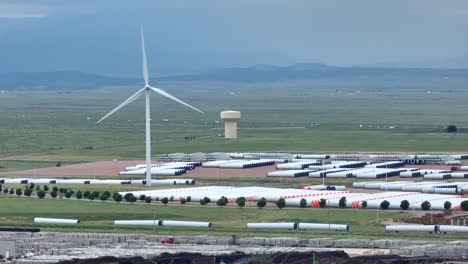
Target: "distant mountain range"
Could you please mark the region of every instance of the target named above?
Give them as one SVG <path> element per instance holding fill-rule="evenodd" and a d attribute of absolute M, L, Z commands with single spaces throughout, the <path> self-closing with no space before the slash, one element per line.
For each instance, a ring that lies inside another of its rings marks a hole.
<path fill-rule="evenodd" d="M 301 80 L 309 80 L 319 83 L 355 86 L 385 86 L 398 84 L 405 86 L 438 86 L 450 83 L 450 86 L 468 86 L 468 69 L 442 69 L 420 68 L 363 67 L 339 67 L 316 63 L 304 63 L 287 66 L 259 65 L 246 68 L 230 68 L 192 75 L 170 76 L 158 78 L 158 81 L 170 82 L 175 81 L 215 81 L 238 82 L 267 82 Z M 35 73 L 0 73 L 0 90 L 23 90 L 54 89 L 61 90 L 98 88 L 108 86 L 121 86 L 136 85 L 143 82 L 138 78 L 124 78 L 104 76 L 79 72 L 37 72 Z"/>

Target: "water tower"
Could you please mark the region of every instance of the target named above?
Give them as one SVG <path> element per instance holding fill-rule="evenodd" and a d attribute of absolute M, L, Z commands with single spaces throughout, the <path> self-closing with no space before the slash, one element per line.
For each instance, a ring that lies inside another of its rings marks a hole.
<path fill-rule="evenodd" d="M 224 111 L 220 113 L 221 120 L 222 119 L 225 123 L 225 139 L 237 139 L 237 122 L 240 120 L 241 114 L 239 111 Z"/>

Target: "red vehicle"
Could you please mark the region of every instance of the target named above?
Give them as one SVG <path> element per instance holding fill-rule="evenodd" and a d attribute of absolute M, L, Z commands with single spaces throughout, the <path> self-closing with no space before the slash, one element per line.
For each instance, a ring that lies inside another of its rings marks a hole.
<path fill-rule="evenodd" d="M 174 238 L 172 237 L 165 237 L 167 238 L 163 238 L 161 241 L 161 243 L 166 244 L 174 244 L 175 242 Z"/>

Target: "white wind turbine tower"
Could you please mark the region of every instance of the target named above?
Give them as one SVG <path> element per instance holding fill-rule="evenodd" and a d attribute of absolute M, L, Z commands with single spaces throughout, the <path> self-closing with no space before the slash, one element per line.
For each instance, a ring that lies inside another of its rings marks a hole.
<path fill-rule="evenodd" d="M 175 101 L 203 114 L 205 114 L 202 111 L 190 105 L 162 90 L 158 88 L 150 86 L 148 75 L 148 71 L 145 48 L 144 43 L 143 26 L 141 26 L 141 35 L 142 57 L 143 77 L 145 84 L 145 86 L 134 94 L 98 121 L 97 123 L 99 123 L 108 117 L 128 104 L 132 102 L 137 99 L 145 93 L 146 105 L 145 111 L 146 117 L 145 119 L 146 123 L 146 185 L 151 187 L 151 132 L 150 121 L 151 123 L 150 114 L 150 96 L 151 90 L 163 96 Z"/>

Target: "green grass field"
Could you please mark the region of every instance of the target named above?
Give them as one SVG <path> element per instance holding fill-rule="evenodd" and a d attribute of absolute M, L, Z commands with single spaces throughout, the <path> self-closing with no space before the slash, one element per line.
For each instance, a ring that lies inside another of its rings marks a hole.
<path fill-rule="evenodd" d="M 384 233 L 384 226 L 382 222 L 403 214 L 396 211 L 379 211 L 379 218 L 377 222 L 377 210 L 372 210 L 292 208 L 280 209 L 273 207 L 259 209 L 252 205 L 245 208 L 230 206 L 221 208 L 216 206 L 184 205 L 175 204 L 163 205 L 157 201 L 148 206 L 139 202 L 134 204 L 96 201 L 56 199 L 55 200 L 45 199 L 18 198 L 0 194 L 0 218 L 3 227 L 36 227 L 46 231 L 81 232 L 153 233 L 170 235 L 207 234 L 213 235 L 264 236 L 296 236 L 307 237 L 362 238 L 371 239 L 388 238 L 411 239 L 464 239 L 464 235 L 430 234 L 406 234 Z M 249 230 L 245 228 L 247 222 L 309 222 L 350 224 L 350 232 L 262 230 Z M 137 219 L 153 219 L 208 221 L 214 223 L 214 228 L 209 230 L 202 228 L 135 227 L 112 226 L 112 220 Z M 83 222 L 78 225 L 62 225 L 36 224 L 32 221 L 34 217 L 77 218 Z"/>
<path fill-rule="evenodd" d="M 173 83 L 167 86 L 167 90 L 207 112 L 204 116 L 162 99 L 156 96 L 152 97 L 152 116 L 153 154 L 177 152 L 216 151 L 287 151 L 310 152 L 365 151 L 381 152 L 400 151 L 423 152 L 468 152 L 468 134 L 464 128 L 468 127 L 467 90 L 442 87 L 427 94 L 425 90 L 400 87 L 383 89 L 348 89 L 344 87 L 323 87 L 305 82 L 279 83 L 196 83 Z M 0 162 L 1 170 L 22 169 L 28 166 L 14 162 L 18 160 L 28 161 L 30 168 L 38 167 L 37 161 L 49 161 L 54 163 L 60 160 L 74 162 L 116 159 L 140 159 L 144 157 L 144 116 L 143 101 L 137 101 L 97 126 L 96 121 L 131 94 L 134 89 L 124 88 L 107 88 L 64 93 L 49 91 L 27 93 L 23 92 L 11 92 L 0 95 Z M 240 140 L 226 141 L 216 135 L 223 133 L 223 125 L 219 119 L 219 111 L 233 109 L 242 111 L 242 120 L 239 125 Z M 443 133 L 443 126 L 454 124 L 461 128 L 458 134 Z M 196 136 L 195 140 L 184 140 L 185 136 Z M 167 118 L 168 122 L 160 121 Z"/>
<path fill-rule="evenodd" d="M 468 107 L 468 90 L 449 86 L 432 87 L 430 94 L 418 84 L 417 89 L 399 84 L 390 84 L 385 88 L 349 88 L 346 84 L 330 86 L 325 83 L 302 82 L 253 83 L 192 82 L 164 83 L 168 91 L 206 112 L 203 116 L 156 96 L 152 97 L 152 128 L 153 154 L 177 152 L 229 152 L 256 151 L 321 152 L 359 151 L 380 152 L 468 152 Z M 148 205 L 93 201 L 58 200 L 39 200 L 16 198 L 1 194 L 0 199 L 0 220 L 3 226 L 39 227 L 43 230 L 73 232 L 132 232 L 170 234 L 206 234 L 221 235 L 331 237 L 429 239 L 465 239 L 459 235 L 400 234 L 384 233 L 382 221 L 398 216 L 399 212 L 381 212 L 380 221 L 376 221 L 377 211 L 368 210 L 304 209 L 289 208 L 281 210 L 274 208 L 228 208 L 152 204 Z M 90 161 L 121 159 L 137 160 L 144 158 L 144 109 L 142 100 L 137 101 L 117 113 L 101 124 L 95 122 L 137 90 L 126 88 L 104 88 L 69 92 L 45 91 L 0 93 L 0 171 L 5 171 L 54 166 L 59 160 L 67 164 Z M 301 231 L 245 230 L 245 223 L 257 221 L 289 221 L 350 223 L 350 233 Z M 212 230 L 160 228 L 112 227 L 112 219 L 151 219 L 155 216 L 161 219 L 210 221 L 216 225 Z M 320 180 L 300 179 L 262 179 L 245 179 L 223 178 L 219 184 L 283 187 L 298 187 L 305 184 L 320 183 Z M 239 140 L 227 141 L 217 135 L 223 133 L 223 125 L 219 118 L 219 112 L 225 110 L 240 110 L 243 118 L 239 124 Z M 75 226 L 32 225 L 32 218 L 39 217 L 79 217 L 84 223 Z M 119 186 L 79 186 L 72 189 L 122 191 Z M 459 133 L 447 134 L 443 130 L 448 123 L 459 126 Z M 326 180 L 331 184 L 344 184 L 349 186 L 351 182 Z M 200 184 L 215 184 L 215 179 L 202 180 Z M 139 186 L 125 186 L 125 190 L 147 188 Z M 184 140 L 185 136 L 196 136 L 196 140 Z"/>

